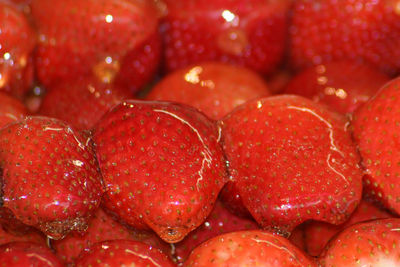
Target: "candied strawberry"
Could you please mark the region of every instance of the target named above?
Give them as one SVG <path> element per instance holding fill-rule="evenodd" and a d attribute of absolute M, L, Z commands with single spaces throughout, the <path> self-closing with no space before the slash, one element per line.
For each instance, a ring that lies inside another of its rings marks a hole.
<path fill-rule="evenodd" d="M 270 95 L 268 88 L 263 79 L 249 69 L 216 62 L 207 62 L 177 70 L 171 73 L 154 86 L 146 98 L 150 100 L 163 100 L 174 101 L 194 106 L 213 119 L 220 119 L 235 107 L 249 100 L 258 97 Z"/>
<path fill-rule="evenodd" d="M 288 239 L 289 239 L 290 242 L 299 248 L 304 251 L 306 251 L 305 237 L 304 228 L 304 224 L 302 224 L 298 226 L 291 232 L 291 234 Z"/>
<path fill-rule="evenodd" d="M 245 218 L 247 217 L 251 217 L 251 215 L 243 203 L 240 193 L 235 184 L 229 180 L 221 191 L 219 196 L 221 200 L 227 208 L 228 209 L 233 213 L 237 215 Z"/>
<path fill-rule="evenodd" d="M 400 252 L 399 245 L 400 231 L 400 219 L 395 219 L 384 219 L 361 223 L 348 227 L 334 238 L 328 245 L 320 257 L 321 266 L 327 267 L 342 266 L 350 267 L 369 266 L 400 266 L 400 260 L 399 256 Z"/>
<path fill-rule="evenodd" d="M 187 267 L 190 266 L 245 266 L 270 266 L 289 267 L 302 266 L 312 267 L 317 266 L 315 262 L 307 256 L 300 250 L 283 237 L 274 235 L 270 233 L 257 230 L 251 231 L 241 231 L 224 234 L 213 238 L 205 242 L 193 250 L 189 257 L 183 266 Z"/>
<path fill-rule="evenodd" d="M 38 29 L 39 35 L 39 43 L 36 55 L 36 65 L 39 79 L 47 88 L 51 88 L 61 81 L 69 81 L 84 76 L 94 75 L 104 82 L 111 83 L 115 82 L 123 86 L 129 86 L 132 92 L 137 90 L 151 79 L 158 67 L 161 51 L 161 42 L 158 31 L 158 16 L 151 1 L 131 0 L 65 0 L 61 1 L 45 0 L 33 0 L 31 5 L 33 19 Z"/>
<path fill-rule="evenodd" d="M 336 234 L 340 232 L 349 226 L 357 223 L 366 221 L 370 220 L 379 219 L 389 218 L 394 217 L 390 213 L 377 207 L 377 206 L 364 200 L 360 204 L 355 211 L 351 216 L 344 224 L 340 225 L 333 225 L 322 222 L 317 222 L 313 221 L 305 225 L 304 229 L 305 245 L 305 249 L 309 255 L 314 256 L 319 256 L 323 249 L 331 238 Z"/>
<path fill-rule="evenodd" d="M 100 266 L 99 263 L 103 266 L 152 266 L 156 267 L 160 266 L 171 267 L 175 265 L 167 256 L 159 250 L 141 242 L 129 240 L 113 240 L 111 241 L 105 241 L 94 244 L 89 250 L 82 253 L 75 263 L 75 266 L 79 267 L 94 266 Z"/>
<path fill-rule="evenodd" d="M 0 246 L 0 252 L 1 266 L 25 267 L 30 266 L 55 267 L 62 267 L 63 265 L 58 258 L 54 255 L 50 249 L 45 246 L 40 245 L 35 243 L 25 242 L 12 242 Z"/>
<path fill-rule="evenodd" d="M 294 2 L 290 32 L 290 62 L 297 69 L 339 60 L 350 60 L 373 65 L 391 74 L 398 72 L 400 67 L 400 52 L 398 48 L 400 44 L 400 25 L 398 21 L 399 7 L 397 1 L 391 0 L 344 0 L 340 1 L 334 0 L 295 0 Z"/>
<path fill-rule="evenodd" d="M 33 230 L 19 235 L 12 233 L 8 232 L 7 230 L 0 226 L 0 245 L 6 244 L 12 242 L 28 242 L 40 244 L 44 246 L 46 246 L 46 237 L 38 231 L 37 230 Z"/>
<path fill-rule="evenodd" d="M 285 93 L 301 95 L 314 100 L 314 101 L 323 103 L 329 106 L 334 110 L 341 113 L 352 113 L 361 105 L 368 101 L 368 99 L 376 93 L 380 87 L 390 80 L 390 77 L 371 67 L 346 61 L 323 64 L 308 68 L 297 75 L 290 81 L 285 90 Z"/>
<path fill-rule="evenodd" d="M 61 240 L 57 240 L 52 243 L 52 245 L 55 250 L 57 255 L 67 263 L 72 264 L 83 250 L 87 251 L 93 245 L 98 242 L 121 239 L 139 241 L 143 242 L 155 248 L 161 249 L 165 253 L 169 253 L 170 249 L 168 245 L 159 239 L 159 237 L 150 232 L 141 232 L 134 230 L 122 225 L 116 221 L 109 215 L 103 211 L 103 209 L 99 208 L 89 222 L 88 230 L 82 235 L 78 233 L 73 233 Z"/>
<path fill-rule="evenodd" d="M 100 203 L 103 188 L 101 178 L 93 151 L 87 144 L 89 141 L 82 137 L 68 125 L 61 121 L 55 119 L 43 117 L 27 117 L 0 130 L 0 167 L 2 171 L 2 178 L 1 182 L 2 190 L 2 205 L 13 213 L 17 219 L 28 225 L 38 228 L 50 237 L 56 239 L 62 238 L 67 233 L 72 230 L 83 231 L 87 229 L 87 219 Z"/>
<path fill-rule="evenodd" d="M 362 172 L 358 164 L 360 160 L 356 147 L 352 141 L 350 132 L 346 127 L 348 123 L 344 116 L 339 115 L 308 99 L 299 96 L 289 95 L 279 95 L 250 101 L 238 107 L 221 121 L 224 148 L 229 164 L 230 173 L 244 204 L 259 224 L 264 228 L 278 231 L 282 234 L 288 234 L 297 225 L 307 220 L 312 219 L 324 221 L 334 224 L 343 223 L 350 215 L 358 204 L 361 197 L 362 183 Z"/>
<path fill-rule="evenodd" d="M 58 118 L 68 122 L 73 126 L 79 129 L 91 129 L 98 120 L 111 108 L 122 101 L 124 99 L 131 98 L 131 94 L 122 88 L 110 84 L 104 83 L 92 77 L 93 78 L 84 78 L 58 84 L 44 97 L 39 113 L 46 116 Z"/>
<path fill-rule="evenodd" d="M 11 94 L 20 98 L 24 95 L 29 88 L 33 80 L 33 67 L 31 57 L 36 41 L 35 35 L 23 13 L 20 11 L 13 5 L 4 1 L 0 1 L 0 74 L 0 90 Z"/>
<path fill-rule="evenodd" d="M 163 20 L 163 29 L 165 45 L 165 62 L 167 70 L 172 70 L 201 62 L 213 60 L 246 66 L 260 73 L 267 73 L 275 69 L 281 60 L 284 51 L 287 34 L 287 12 L 290 1 L 284 0 L 218 0 L 214 1 L 198 0 L 165 0 L 169 11 Z"/>
<path fill-rule="evenodd" d="M 269 75 L 266 80 L 268 85 L 268 87 L 271 93 L 276 94 L 283 92 L 287 85 L 293 77 L 293 72 L 286 68 L 281 68 Z"/>
<path fill-rule="evenodd" d="M 179 262 L 184 262 L 193 249 L 205 241 L 221 234 L 236 231 L 245 230 L 258 229 L 259 227 L 255 222 L 251 220 L 238 217 L 233 214 L 226 209 L 221 202 L 217 201 L 212 212 L 204 223 L 191 233 L 184 239 L 182 241 L 175 244 L 175 256 Z"/>
<path fill-rule="evenodd" d="M 23 103 L 22 103 L 18 100 L 2 92 L 0 92 L 0 129 L 9 123 L 22 119 L 28 114 L 28 112 L 26 108 Z"/>
<path fill-rule="evenodd" d="M 106 187 L 104 202 L 105 207 L 115 213 L 125 222 L 137 228 L 151 227 L 163 240 L 172 243 L 180 241 L 191 231 L 200 225 L 210 213 L 220 190 L 227 180 L 224 155 L 219 142 L 219 132 L 215 124 L 202 113 L 189 106 L 167 102 L 128 100 L 117 106 L 104 116 L 96 126 L 93 135 L 98 159 Z"/>
<path fill-rule="evenodd" d="M 364 187 L 366 194 L 373 196 L 387 207 L 400 214 L 400 183 L 398 183 L 400 154 L 400 144 L 398 135 L 400 127 L 399 121 L 400 117 L 400 111 L 398 107 L 400 104 L 400 78 L 397 78 L 384 85 L 375 96 L 355 112 L 352 122 L 353 126 L 353 134 L 361 155 L 366 174 L 364 178 Z"/>

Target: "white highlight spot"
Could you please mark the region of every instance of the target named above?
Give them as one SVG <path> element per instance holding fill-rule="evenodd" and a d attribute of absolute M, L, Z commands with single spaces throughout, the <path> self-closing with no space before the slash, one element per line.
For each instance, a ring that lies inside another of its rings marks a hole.
<path fill-rule="evenodd" d="M 232 22 L 235 18 L 236 17 L 235 14 L 228 10 L 224 10 L 221 15 L 222 15 L 223 18 L 228 22 Z"/>
<path fill-rule="evenodd" d="M 6 54 L 5 52 L 3 56 L 4 60 L 9 60 L 11 57 L 10 53 L 6 52 Z"/>
<path fill-rule="evenodd" d="M 113 20 L 113 16 L 109 14 L 105 16 L 105 20 L 107 23 L 111 23 Z"/>

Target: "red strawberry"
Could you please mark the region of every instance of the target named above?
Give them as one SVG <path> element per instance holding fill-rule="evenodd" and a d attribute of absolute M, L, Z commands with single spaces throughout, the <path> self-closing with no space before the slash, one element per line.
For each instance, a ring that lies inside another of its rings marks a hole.
<path fill-rule="evenodd" d="M 224 234 L 213 238 L 205 242 L 193 250 L 186 262 L 184 264 L 185 267 L 194 266 L 205 266 L 209 267 L 216 266 L 220 267 L 227 266 L 270 266 L 289 267 L 302 266 L 313 267 L 317 265 L 300 250 L 283 237 L 277 236 L 270 233 L 257 230 L 251 231 L 241 231 Z"/>
<path fill-rule="evenodd" d="M 1 260 L 0 265 L 2 266 L 25 267 L 29 266 L 54 267 L 62 267 L 63 265 L 56 256 L 52 253 L 50 249 L 44 246 L 38 244 L 27 242 L 12 242 L 0 246 L 0 258 Z"/>
<path fill-rule="evenodd" d="M 103 189 L 100 175 L 93 152 L 87 144 L 90 140 L 86 140 L 66 124 L 58 120 L 44 117 L 29 117 L 10 125 L 0 130 L 0 166 L 2 170 L 2 206 L 11 210 L 15 217 L 24 223 L 38 228 L 52 238 L 57 239 L 62 237 L 71 230 L 85 231 L 87 227 L 87 219 L 99 204 Z"/>
<path fill-rule="evenodd" d="M 158 33 L 158 17 L 151 1 L 131 0 L 65 0 L 61 1 L 45 0 L 33 0 L 31 5 L 33 18 L 39 32 L 39 44 L 36 56 L 36 63 L 39 79 L 46 87 L 51 88 L 61 81 L 70 81 L 82 76 L 93 75 L 97 76 L 101 81 L 110 83 L 114 82 L 135 91 L 151 79 L 157 68 L 160 56 L 160 39 Z"/>
<path fill-rule="evenodd" d="M 106 187 L 104 206 L 118 215 L 122 220 L 135 227 L 142 228 L 150 227 L 164 240 L 171 243 L 180 241 L 186 235 L 202 223 L 210 213 L 220 190 L 227 180 L 224 155 L 218 142 L 220 133 L 215 124 L 200 112 L 189 106 L 165 102 L 137 101 L 129 100 L 117 106 L 103 118 L 95 128 L 93 136 L 96 146 L 96 152 Z"/>
<path fill-rule="evenodd" d="M 23 234 L 18 235 L 13 233 L 8 232 L 7 230 L 0 226 L 0 245 L 6 244 L 12 242 L 28 242 L 40 244 L 44 246 L 46 246 L 46 240 L 45 236 L 38 231 L 37 230 L 33 230 Z"/>
<path fill-rule="evenodd" d="M 287 12 L 290 1 L 282 0 L 278 1 L 274 0 L 218 0 L 214 1 L 200 0 L 165 0 L 169 11 L 164 20 L 164 30 L 166 69 L 172 70 L 201 62 L 214 60 L 246 66 L 258 72 L 267 73 L 275 69 L 282 58 L 287 34 Z"/>
<path fill-rule="evenodd" d="M 88 252 L 82 253 L 75 263 L 75 266 L 79 267 L 94 266 L 152 266 L 156 267 L 163 266 L 163 267 L 176 266 L 167 256 L 159 250 L 148 245 L 140 242 L 128 240 L 115 240 L 111 241 L 106 241 L 98 243 L 92 246 Z"/>
<path fill-rule="evenodd" d="M 400 69 L 400 52 L 398 48 L 400 44 L 400 26 L 398 22 L 399 6 L 397 0 L 344 0 L 340 1 L 334 0 L 295 0 L 294 4 L 292 18 L 290 50 L 290 59 L 293 66 L 297 69 L 339 60 L 351 60 L 374 65 L 389 73 L 397 73 Z"/>
<path fill-rule="evenodd" d="M 305 236 L 304 229 L 304 225 L 306 224 L 301 224 L 294 229 L 288 239 L 290 240 L 290 242 L 299 248 L 304 251 L 306 251 Z"/>
<path fill-rule="evenodd" d="M 146 98 L 152 100 L 163 100 L 174 101 L 194 106 L 213 119 L 220 119 L 235 107 L 249 100 L 257 97 L 266 96 L 270 94 L 264 81 L 255 73 L 248 69 L 215 62 L 208 62 L 184 68 L 171 73 L 154 86 Z"/>
<path fill-rule="evenodd" d="M 82 251 L 87 251 L 93 245 L 98 242 L 121 239 L 139 241 L 147 244 L 155 248 L 161 249 L 166 254 L 170 252 L 170 247 L 158 238 L 155 234 L 148 232 L 140 232 L 126 227 L 117 222 L 107 214 L 100 208 L 99 208 L 89 222 L 88 230 L 82 236 L 78 233 L 73 233 L 61 240 L 57 240 L 52 243 L 57 255 L 67 263 L 72 264 Z"/>
<path fill-rule="evenodd" d="M 207 219 L 202 225 L 192 232 L 184 239 L 180 242 L 175 245 L 175 254 L 179 262 L 184 262 L 192 250 L 199 245 L 205 241 L 221 234 L 235 231 L 244 230 L 259 229 L 258 225 L 253 221 L 248 219 L 244 219 L 236 216 L 228 211 L 221 203 L 222 202 L 217 201 L 215 206 L 212 212 Z"/>
<path fill-rule="evenodd" d="M 0 83 L 0 90 L 6 92 L 10 93 L 20 98 L 23 96 L 31 84 L 33 79 L 33 71 L 31 59 L 31 54 L 34 48 L 36 41 L 33 31 L 23 13 L 20 11 L 13 5 L 2 0 L 0 3 Z"/>
<path fill-rule="evenodd" d="M 39 113 L 47 116 L 61 119 L 68 122 L 73 126 L 79 129 L 91 129 L 98 120 L 112 107 L 119 103 L 124 99 L 131 98 L 131 94 L 122 88 L 101 82 L 95 78 L 86 78 L 84 79 L 78 79 L 68 82 L 57 84 L 44 98 Z"/>
<path fill-rule="evenodd" d="M 264 228 L 277 230 L 283 234 L 292 231 L 295 226 L 309 219 L 321 220 L 335 224 L 339 224 L 345 221 L 356 207 L 361 197 L 362 180 L 362 173 L 358 165 L 360 159 L 350 134 L 346 127 L 348 123 L 345 118 L 326 109 L 322 106 L 303 97 L 288 95 L 282 95 L 273 97 L 257 99 L 240 106 L 223 119 L 221 123 L 224 148 L 229 164 L 230 173 L 243 202 L 258 223 Z"/>
<path fill-rule="evenodd" d="M 343 113 L 352 113 L 358 107 L 364 103 L 372 96 L 376 93 L 381 86 L 390 80 L 388 76 L 368 66 L 354 63 L 346 61 L 329 63 L 308 68 L 297 75 L 291 80 L 284 93 L 301 95 L 322 103 L 326 104 L 336 111 Z"/>
<path fill-rule="evenodd" d="M 281 68 L 283 69 L 278 69 L 278 70 L 267 77 L 267 82 L 269 89 L 273 94 L 277 94 L 283 92 L 285 88 L 289 82 L 292 78 L 293 74 L 290 70 L 286 68 Z"/>
<path fill-rule="evenodd" d="M 228 209 L 233 213 L 237 215 L 245 218 L 247 217 L 251 217 L 250 213 L 243 203 L 240 193 L 236 186 L 233 182 L 229 181 L 224 187 L 221 191 L 219 196 L 221 200 Z"/>
<path fill-rule="evenodd" d="M 26 116 L 28 112 L 24 105 L 21 102 L 14 98 L 4 93 L 0 92 L 0 129 L 9 123 L 22 119 Z"/>
<path fill-rule="evenodd" d="M 319 256 L 323 249 L 331 238 L 336 234 L 340 232 L 347 227 L 360 222 L 376 219 L 380 219 L 394 217 L 389 213 L 379 208 L 375 205 L 366 201 L 361 201 L 360 205 L 359 205 L 355 211 L 347 221 L 343 224 L 338 226 L 325 223 L 321 222 L 317 222 L 313 221 L 305 225 L 304 229 L 305 245 L 305 249 L 309 255 L 314 256 Z"/>
<path fill-rule="evenodd" d="M 400 184 L 398 180 L 400 169 L 398 162 L 400 161 L 400 151 L 399 132 L 400 126 L 399 122 L 400 114 L 398 107 L 400 104 L 400 78 L 397 78 L 384 85 L 374 97 L 354 113 L 353 122 L 353 134 L 362 158 L 362 163 L 366 171 L 366 175 L 364 178 L 365 190 L 367 194 L 372 194 L 378 199 L 387 207 L 400 214 Z"/>
<path fill-rule="evenodd" d="M 358 224 L 348 227 L 330 242 L 320 258 L 321 266 L 327 267 L 342 266 L 350 267 L 369 266 L 400 266 L 400 251 L 399 247 L 400 229 L 400 219 L 382 219 Z"/>

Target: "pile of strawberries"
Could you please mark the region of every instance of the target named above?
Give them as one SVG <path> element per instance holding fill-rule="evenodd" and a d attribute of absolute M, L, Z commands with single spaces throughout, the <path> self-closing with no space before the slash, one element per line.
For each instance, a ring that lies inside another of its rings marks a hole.
<path fill-rule="evenodd" d="M 395 78 L 400 72 L 400 3 L 396 0 L 24 0 L 0 0 L 0 266 L 349 266 L 400 266 L 400 78 Z"/>

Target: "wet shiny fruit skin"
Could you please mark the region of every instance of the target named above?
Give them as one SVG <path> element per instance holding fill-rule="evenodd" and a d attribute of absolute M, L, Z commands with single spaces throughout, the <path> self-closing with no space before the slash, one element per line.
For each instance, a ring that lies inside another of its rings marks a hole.
<path fill-rule="evenodd" d="M 194 0 L 186 1 L 166 0 L 168 14 L 164 17 L 162 26 L 165 45 L 164 53 L 166 60 L 166 69 L 170 71 L 200 62 L 209 61 L 216 61 L 245 66 L 258 72 L 265 74 L 273 71 L 282 60 L 286 38 L 288 7 L 288 1 L 267 1 L 263 0 L 249 1 L 236 0 L 232 1 L 221 0 L 215 1 Z"/>

